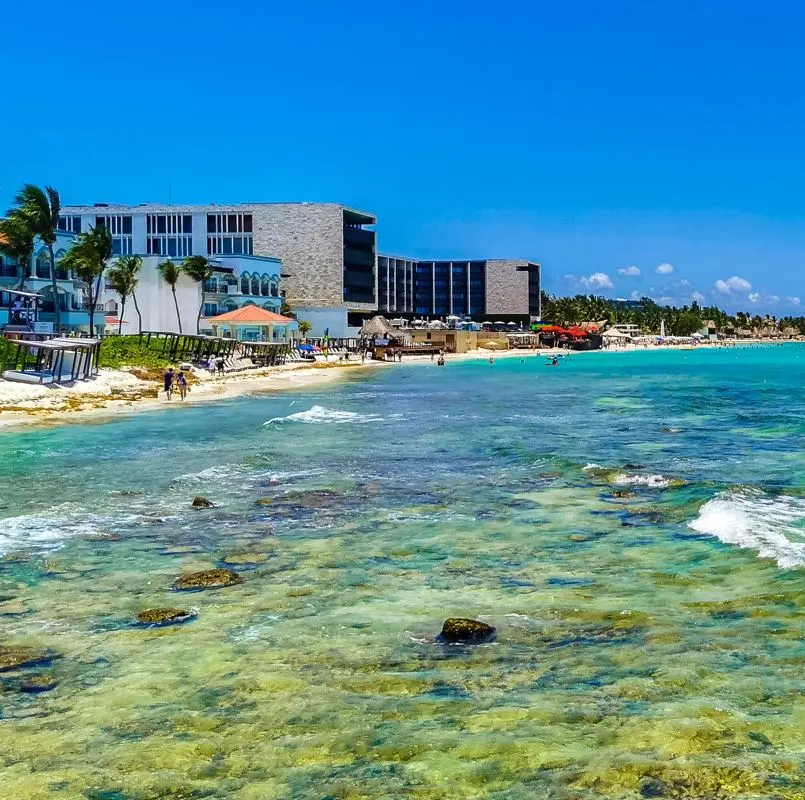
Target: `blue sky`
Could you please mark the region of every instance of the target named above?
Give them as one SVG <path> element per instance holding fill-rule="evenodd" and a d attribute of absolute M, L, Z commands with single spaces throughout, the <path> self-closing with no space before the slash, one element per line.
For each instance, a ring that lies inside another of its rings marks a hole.
<path fill-rule="evenodd" d="M 0 131 L 0 208 L 7 207 L 22 182 L 53 183 L 68 203 L 166 201 L 183 202 L 299 200 L 338 200 L 379 215 L 379 247 L 386 252 L 435 257 L 526 257 L 543 263 L 546 288 L 557 293 L 594 290 L 614 297 L 647 293 L 679 302 L 700 296 L 726 306 L 782 314 L 798 309 L 805 252 L 805 107 L 802 100 L 805 9 L 792 2 L 591 2 L 469 2 L 300 3 L 221 2 L 14 3 L 4 14 L 3 60 L 6 65 Z"/>

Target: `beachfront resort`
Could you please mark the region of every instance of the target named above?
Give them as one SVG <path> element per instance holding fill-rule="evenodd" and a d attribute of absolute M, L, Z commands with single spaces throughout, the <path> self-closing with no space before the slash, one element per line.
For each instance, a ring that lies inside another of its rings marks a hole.
<path fill-rule="evenodd" d="M 0 226 L 0 321 L 3 380 L 37 386 L 98 382 L 100 368 L 130 370 L 123 383 L 130 394 L 132 370 L 155 381 L 169 365 L 192 381 L 269 369 L 393 362 L 419 357 L 518 350 L 591 350 L 634 347 L 691 346 L 741 340 L 795 339 L 801 337 L 805 320 L 727 315 L 718 308 L 662 307 L 650 299 L 623 301 L 594 297 L 556 298 L 543 292 L 541 266 L 536 261 L 499 258 L 423 260 L 383 253 L 377 242 L 383 231 L 376 215 L 333 203 L 261 203 L 217 205 L 117 204 L 63 205 L 56 189 L 24 185 Z M 9 390 L 6 405 L 28 397 Z"/>

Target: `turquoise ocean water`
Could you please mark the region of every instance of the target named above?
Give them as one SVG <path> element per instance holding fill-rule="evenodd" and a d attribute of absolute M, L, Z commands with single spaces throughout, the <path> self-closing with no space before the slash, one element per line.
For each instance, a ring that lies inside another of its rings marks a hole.
<path fill-rule="evenodd" d="M 31 666 L 0 672 L 0 796 L 19 799 L 274 798 L 805 798 L 805 454 L 805 346 L 577 355 L 553 369 L 538 358 L 395 366 L 312 391 L 245 398 L 94 423 L 0 432 L 0 649 L 18 645 L 42 651 Z M 497 627 L 496 641 L 479 647 L 446 646 L 434 638 L 448 616 L 476 617 Z M 243 574 L 243 585 L 188 594 L 170 590 L 181 572 L 229 565 Z M 155 605 L 193 608 L 194 620 L 168 628 L 137 627 L 135 613 Z M 193 510 L 189 504 L 197 493 L 216 501 L 214 510 Z M 57 682 L 47 693 L 30 691 L 34 675 Z"/>

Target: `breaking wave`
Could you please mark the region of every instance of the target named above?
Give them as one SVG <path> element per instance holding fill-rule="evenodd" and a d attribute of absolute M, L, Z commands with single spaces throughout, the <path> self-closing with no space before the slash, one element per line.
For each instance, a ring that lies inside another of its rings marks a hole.
<path fill-rule="evenodd" d="M 702 506 L 696 519 L 689 523 L 689 527 L 698 532 L 714 536 L 725 543 L 756 550 L 761 557 L 775 559 L 779 567 L 788 568 L 805 565 L 805 541 L 798 541 L 805 538 L 805 499 L 785 495 L 769 496 L 756 489 L 723 492 L 707 502 Z"/>
<path fill-rule="evenodd" d="M 81 508 L 71 503 L 66 503 L 52 508 L 49 515 L 28 514 L 5 518 L 0 521 L 0 556 L 19 549 L 53 550 L 59 547 L 66 538 L 83 535 L 93 535 L 105 532 L 107 528 L 98 517 L 87 517 Z"/>
<path fill-rule="evenodd" d="M 383 421 L 383 417 L 373 414 L 360 414 L 360 413 L 327 408 L 322 406 L 315 405 L 306 411 L 297 412 L 286 416 L 273 418 L 264 423 L 265 426 L 287 422 L 293 422 L 311 424 L 345 424 L 350 423 L 363 424 Z"/>
<path fill-rule="evenodd" d="M 614 483 L 618 485 L 627 486 L 644 486 L 650 488 L 667 488 L 671 486 L 673 481 L 661 475 L 654 474 L 640 475 L 636 475 L 618 474 L 615 478 Z"/>

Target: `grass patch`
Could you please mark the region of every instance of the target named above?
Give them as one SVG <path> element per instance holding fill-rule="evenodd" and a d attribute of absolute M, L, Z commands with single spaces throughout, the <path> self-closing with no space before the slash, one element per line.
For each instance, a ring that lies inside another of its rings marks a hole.
<path fill-rule="evenodd" d="M 103 368 L 118 369 L 122 367 L 140 367 L 148 369 L 161 369 L 171 365 L 170 359 L 160 353 L 164 342 L 160 340 L 152 340 L 149 347 L 144 338 L 142 342 L 137 335 L 132 336 L 110 336 L 103 339 L 100 351 L 99 366 Z"/>

